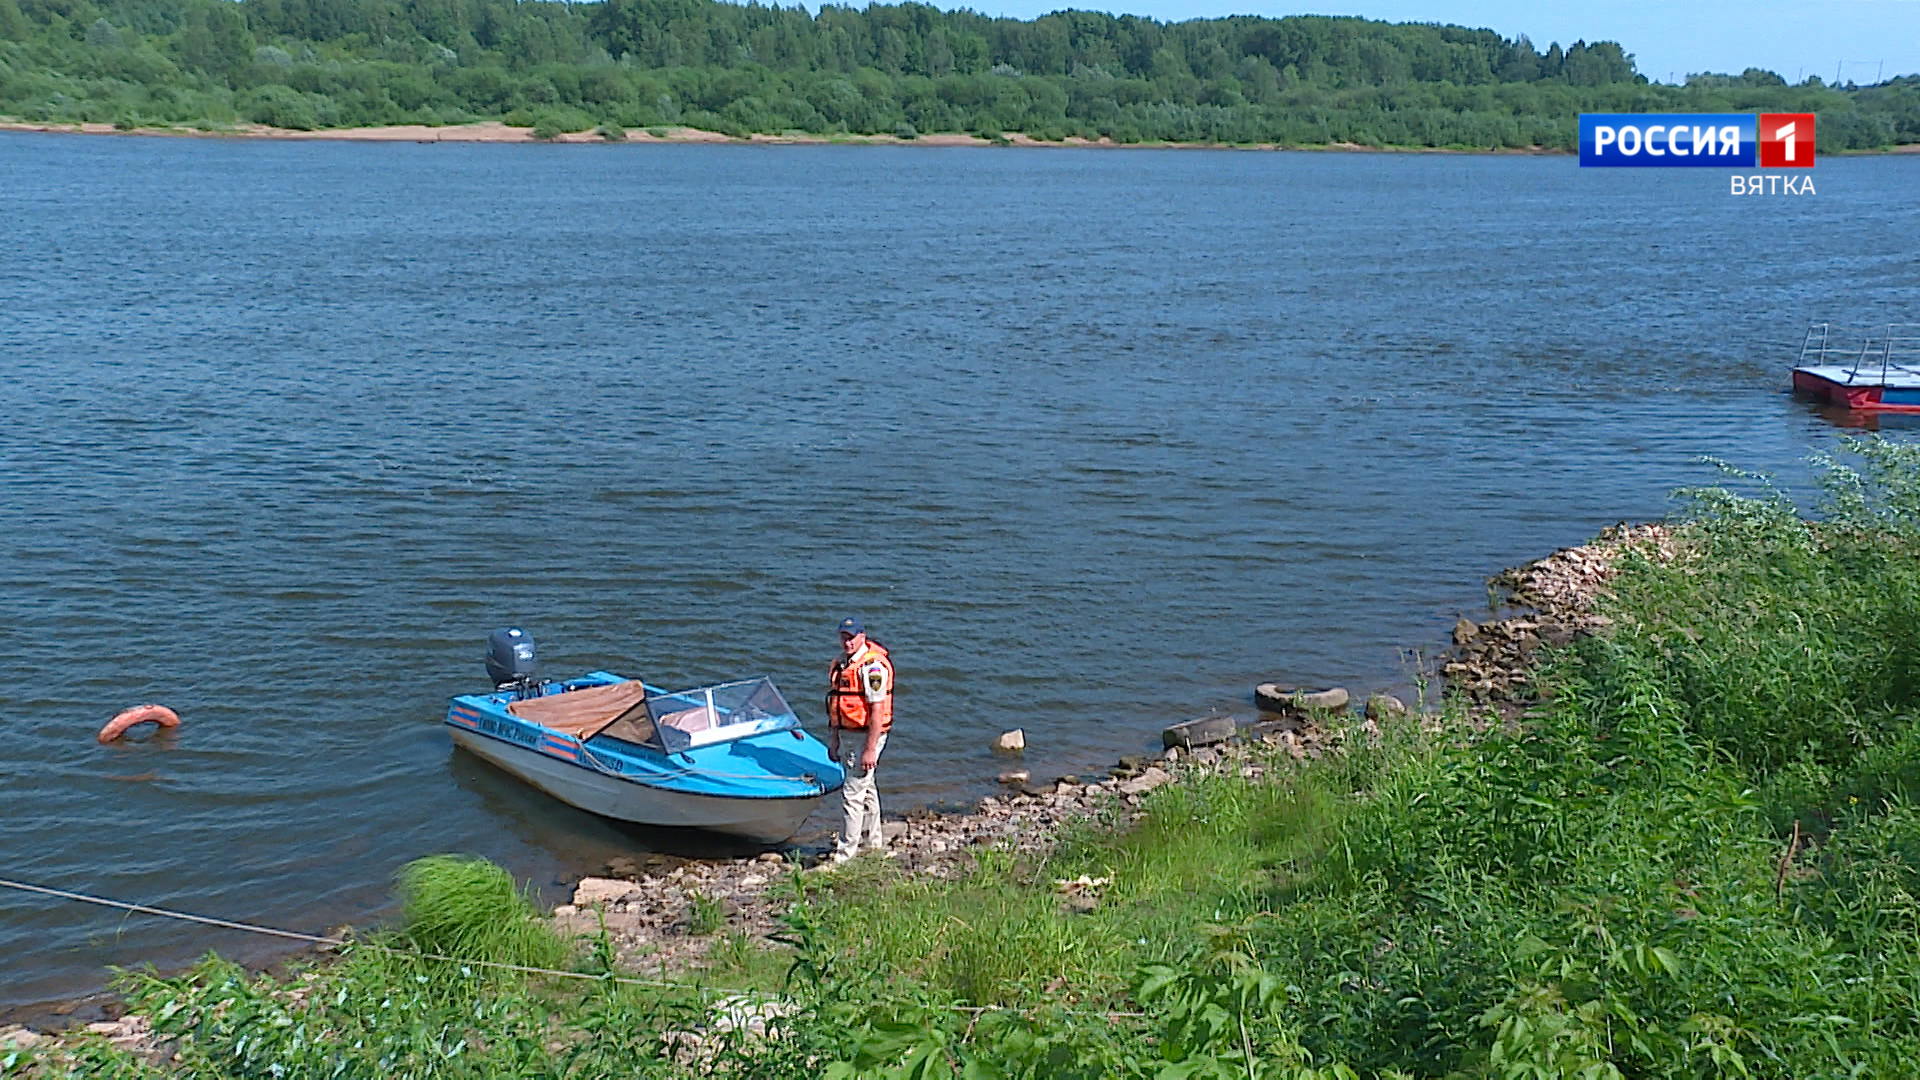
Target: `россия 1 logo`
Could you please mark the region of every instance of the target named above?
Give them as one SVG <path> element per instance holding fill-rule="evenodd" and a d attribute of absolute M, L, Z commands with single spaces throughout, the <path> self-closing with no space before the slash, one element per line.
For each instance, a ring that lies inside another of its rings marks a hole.
<path fill-rule="evenodd" d="M 1693 167 L 1807 169 L 1815 168 L 1815 113 L 1789 114 L 1580 114 L 1580 164 L 1584 167 Z M 1813 194 L 1812 176 L 1753 175 L 1732 177 L 1732 194 L 1780 193 Z"/>
<path fill-rule="evenodd" d="M 1580 165 L 1599 167 L 1724 167 L 1813 168 L 1816 114 L 1713 114 L 1580 114 Z"/>

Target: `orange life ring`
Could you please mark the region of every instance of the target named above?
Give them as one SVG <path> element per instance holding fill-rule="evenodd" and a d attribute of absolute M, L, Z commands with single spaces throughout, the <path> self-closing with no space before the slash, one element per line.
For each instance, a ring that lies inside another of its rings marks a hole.
<path fill-rule="evenodd" d="M 97 735 L 97 742 L 105 744 L 116 740 L 132 727 L 143 722 L 153 722 L 164 728 L 178 727 L 181 721 L 177 714 L 171 709 L 159 704 L 143 704 L 124 710 L 109 721 Z"/>

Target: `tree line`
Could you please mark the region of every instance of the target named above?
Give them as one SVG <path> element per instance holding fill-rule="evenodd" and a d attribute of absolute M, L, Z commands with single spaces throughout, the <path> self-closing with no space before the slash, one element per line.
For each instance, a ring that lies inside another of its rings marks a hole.
<path fill-rule="evenodd" d="M 1547 47 L 1487 30 L 1330 17 L 1237 17 L 1176 22 L 1069 10 L 1026 21 L 910 4 L 804 9 L 698 0 L 606 0 L 590 4 L 491 0 L 0 0 L 0 113 L 30 120 L 221 126 L 245 121 L 297 128 L 505 119 L 554 131 L 684 124 L 723 132 L 894 133 L 962 132 L 1145 141 L 1573 149 L 1579 111 L 1818 111 L 1820 148 L 1831 151 L 1920 142 L 1920 77 L 1869 86 L 1828 87 L 1816 77 L 1793 87 L 1769 71 L 1693 75 L 1683 87 L 1649 83 L 1617 42 Z"/>

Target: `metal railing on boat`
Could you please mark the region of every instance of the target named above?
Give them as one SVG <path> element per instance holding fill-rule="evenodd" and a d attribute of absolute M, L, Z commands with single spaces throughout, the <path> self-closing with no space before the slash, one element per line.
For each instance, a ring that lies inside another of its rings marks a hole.
<path fill-rule="evenodd" d="M 1877 336 L 1874 331 L 1850 331 L 1827 322 L 1808 324 L 1797 367 L 1840 367 L 1846 370 L 1845 381 L 1851 383 L 1864 377 L 1877 376 L 1879 384 L 1885 384 L 1891 372 L 1920 378 L 1920 323 L 1889 323 L 1880 329 Z"/>

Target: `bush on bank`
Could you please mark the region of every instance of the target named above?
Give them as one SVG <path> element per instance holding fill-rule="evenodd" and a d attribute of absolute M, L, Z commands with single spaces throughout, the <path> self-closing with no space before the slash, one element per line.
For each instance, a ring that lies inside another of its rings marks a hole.
<path fill-rule="evenodd" d="M 1142 821 L 1089 823 L 1037 866 L 992 852 L 959 881 L 913 879 L 884 864 L 791 879 L 788 945 L 773 951 L 730 940 L 697 986 L 618 986 L 422 961 L 367 946 L 284 982 L 213 961 L 178 979 L 132 978 L 131 1002 L 182 1043 L 175 1074 L 210 1077 L 729 1076 L 819 1077 L 1484 1077 L 1517 1078 L 1911 1077 L 1920 1047 L 1920 451 L 1867 441 L 1849 464 L 1824 462 L 1825 491 L 1811 518 L 1777 495 L 1694 492 L 1672 563 L 1628 558 L 1605 606 L 1615 631 L 1552 654 L 1535 679 L 1542 698 L 1516 723 L 1475 730 L 1458 704 L 1438 736 L 1405 723 L 1265 781 L 1210 774 L 1153 793 Z M 499 899 L 450 916 L 483 929 L 432 938 L 475 959 L 499 958 L 533 920 L 481 870 Z M 721 989 L 749 988 L 783 1004 L 767 1038 L 724 1030 Z M 1092 912 L 1064 912 L 1053 882 L 1083 874 L 1112 878 Z M 55 1075 L 130 1075 L 134 1066 L 99 1047 L 48 1070 Z M 662 1041 L 667 1032 L 705 1032 L 704 1042 Z"/>

